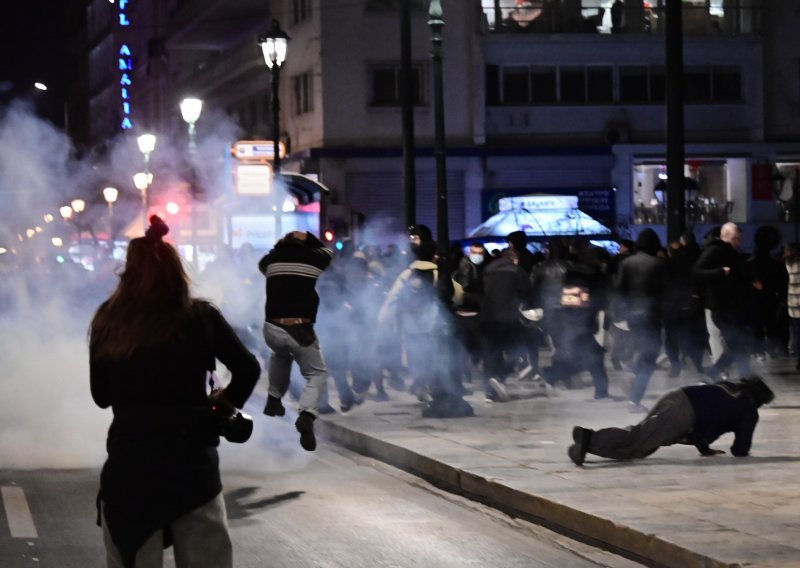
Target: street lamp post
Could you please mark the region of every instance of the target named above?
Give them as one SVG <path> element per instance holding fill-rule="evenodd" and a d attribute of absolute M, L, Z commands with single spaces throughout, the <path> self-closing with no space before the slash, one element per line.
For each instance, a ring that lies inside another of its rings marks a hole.
<path fill-rule="evenodd" d="M 442 31 L 445 24 L 440 0 L 431 0 L 429 8 L 429 17 L 428 24 L 431 30 L 432 52 L 431 50 L 434 94 L 434 155 L 436 166 L 437 212 L 437 239 L 439 243 L 438 282 L 439 296 L 445 304 L 449 306 L 452 295 L 452 285 L 449 262 L 449 234 L 447 202 L 444 108 L 442 54 Z M 442 417 L 470 416 L 475 412 L 458 392 L 457 380 L 452 372 L 439 370 L 432 382 L 430 405 L 423 412 L 423 416 Z M 453 359 L 446 368 L 456 365 Z M 449 340 L 442 336 L 441 341 Z M 441 335 L 448 333 L 442 330 Z"/>
<path fill-rule="evenodd" d="M 431 50 L 434 94 L 434 154 L 436 167 L 437 239 L 439 243 L 440 258 L 444 260 L 439 268 L 440 278 L 449 280 L 449 263 L 447 259 L 449 251 L 449 234 L 447 200 L 446 172 L 444 109 L 442 56 L 442 31 L 445 24 L 440 0 L 432 0 L 429 9 L 429 19 L 428 24 L 431 30 L 432 52 Z"/>
<path fill-rule="evenodd" d="M 78 233 L 78 253 L 80 257 L 82 254 L 82 227 L 79 218 L 80 214 L 84 211 L 85 207 L 85 201 L 81 199 L 73 199 L 70 204 L 72 211 L 74 211 L 73 221 L 77 229 Z"/>
<path fill-rule="evenodd" d="M 684 169 L 685 158 L 683 64 L 682 2 L 671 0 L 666 3 L 666 73 L 667 77 L 666 98 L 667 128 L 667 189 L 666 193 L 667 215 L 667 242 L 677 241 L 685 230 L 686 223 L 685 212 Z"/>
<path fill-rule="evenodd" d="M 279 99 L 280 77 L 280 71 L 286 59 L 289 37 L 281 28 L 277 20 L 273 18 L 270 31 L 258 38 L 266 64 L 272 75 L 272 102 L 273 124 L 273 167 L 274 179 L 277 180 L 280 173 L 280 162 L 281 158 L 279 149 L 280 135 L 280 103 Z"/>
<path fill-rule="evenodd" d="M 180 104 L 180 109 L 183 120 L 188 124 L 189 144 L 188 148 L 191 162 L 192 173 L 194 170 L 194 163 L 196 151 L 196 132 L 195 125 L 201 114 L 203 102 L 199 99 L 190 97 L 182 100 Z M 191 263 L 199 272 L 199 267 L 196 225 L 197 193 L 194 176 L 192 175 L 190 191 L 192 199 L 190 220 L 191 224 Z"/>
<path fill-rule="evenodd" d="M 157 139 L 155 135 L 151 134 L 142 134 L 137 139 L 138 148 L 144 157 L 145 171 L 144 184 L 141 188 L 134 178 L 137 189 L 141 190 L 143 213 L 142 211 L 143 230 L 146 231 L 148 225 L 149 197 L 149 187 L 151 179 L 149 162 L 150 158 L 150 154 L 154 151 Z"/>
<path fill-rule="evenodd" d="M 108 205 L 109 238 L 110 251 L 113 251 L 114 232 L 113 227 L 113 205 L 118 197 L 118 190 L 113 187 L 107 187 L 103 189 L 103 195 Z"/>

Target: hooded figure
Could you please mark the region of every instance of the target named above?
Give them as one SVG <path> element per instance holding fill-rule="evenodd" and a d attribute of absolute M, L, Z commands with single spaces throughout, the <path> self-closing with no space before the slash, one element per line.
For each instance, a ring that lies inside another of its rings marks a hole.
<path fill-rule="evenodd" d="M 622 311 L 630 329 L 633 342 L 633 367 L 635 374 L 634 384 L 630 394 L 629 411 L 634 412 L 648 412 L 641 402 L 655 366 L 655 362 L 660 349 L 661 312 L 666 274 L 666 260 L 656 255 L 662 249 L 659 237 L 651 228 L 642 230 L 636 241 L 637 252 L 623 261 L 620 265 L 616 287 L 622 306 Z"/>

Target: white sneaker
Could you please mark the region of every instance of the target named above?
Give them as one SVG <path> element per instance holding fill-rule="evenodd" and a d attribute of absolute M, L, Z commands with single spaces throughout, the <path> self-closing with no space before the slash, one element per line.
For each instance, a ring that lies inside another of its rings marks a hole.
<path fill-rule="evenodd" d="M 545 392 L 545 396 L 549 398 L 553 398 L 558 396 L 557 392 L 554 386 L 549 383 L 545 381 L 544 384 Z"/>
<path fill-rule="evenodd" d="M 497 402 L 507 402 L 510 398 L 507 391 L 506 386 L 497 379 L 493 377 L 488 380 L 489 384 L 495 392 L 497 396 Z"/>
<path fill-rule="evenodd" d="M 533 371 L 532 367 L 529 365 L 523 369 L 519 371 L 516 375 L 517 380 L 522 381 L 524 381 L 529 380 L 529 376 Z"/>

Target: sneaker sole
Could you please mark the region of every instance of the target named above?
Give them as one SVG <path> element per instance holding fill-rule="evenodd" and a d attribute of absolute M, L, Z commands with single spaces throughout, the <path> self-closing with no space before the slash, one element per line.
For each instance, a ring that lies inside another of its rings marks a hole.
<path fill-rule="evenodd" d="M 296 421 L 295 425 L 296 429 L 300 434 L 300 441 L 301 447 L 307 451 L 314 451 L 316 448 L 316 438 L 313 429 L 313 423 L 310 429 L 305 424 L 298 424 Z"/>
<path fill-rule="evenodd" d="M 493 388 L 497 395 L 497 402 L 507 402 L 510 398 L 508 394 L 505 386 L 499 380 L 495 378 L 491 378 L 489 381 L 490 386 Z"/>

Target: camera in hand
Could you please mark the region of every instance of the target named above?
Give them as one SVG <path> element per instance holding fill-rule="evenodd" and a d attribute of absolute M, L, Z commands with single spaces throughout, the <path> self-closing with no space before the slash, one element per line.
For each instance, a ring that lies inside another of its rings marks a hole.
<path fill-rule="evenodd" d="M 234 443 L 245 443 L 250 437 L 253 430 L 253 419 L 248 415 L 238 411 L 232 415 L 226 415 L 222 409 L 212 404 L 211 409 L 213 415 L 219 427 L 219 435 L 223 437 L 228 441 Z"/>

